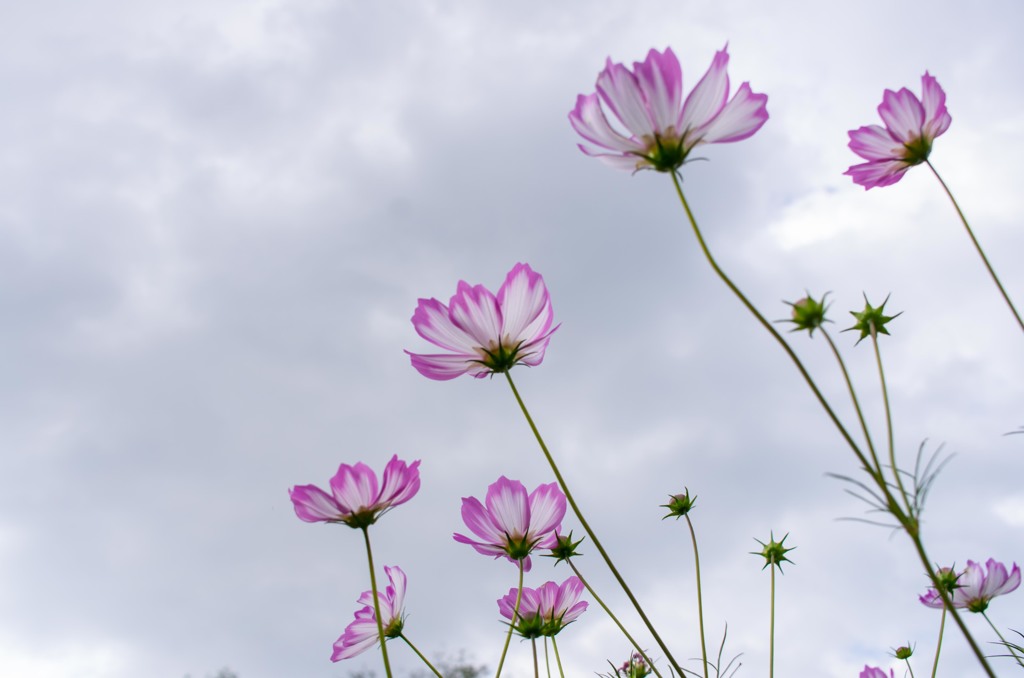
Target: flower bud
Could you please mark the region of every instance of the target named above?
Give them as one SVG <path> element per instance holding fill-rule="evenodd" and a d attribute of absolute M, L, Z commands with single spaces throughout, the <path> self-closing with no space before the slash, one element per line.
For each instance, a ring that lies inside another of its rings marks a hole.
<path fill-rule="evenodd" d="M 825 302 L 828 293 L 824 294 L 821 301 L 814 300 L 808 292 L 807 296 L 795 302 L 786 302 L 792 309 L 791 318 L 784 322 L 792 322 L 796 326 L 790 331 L 808 330 L 809 336 L 813 336 L 813 332 L 827 322 L 825 316 L 828 306 Z"/>
<path fill-rule="evenodd" d="M 785 555 L 796 547 L 784 548 L 784 540 L 789 537 L 788 533 L 778 542 L 776 542 L 772 533 L 768 544 L 755 539 L 763 547 L 761 551 L 757 552 L 749 552 L 754 555 L 759 555 L 765 558 L 765 564 L 762 569 L 766 568 L 770 565 L 777 566 L 782 573 L 782 562 L 792 562 Z"/>
<path fill-rule="evenodd" d="M 661 507 L 669 509 L 669 513 L 663 517 L 663 519 L 673 516 L 677 518 L 687 515 L 693 507 L 696 499 L 696 495 L 691 498 L 688 492 L 688 488 L 684 488 L 685 492 L 682 494 L 670 495 L 670 501 Z"/>

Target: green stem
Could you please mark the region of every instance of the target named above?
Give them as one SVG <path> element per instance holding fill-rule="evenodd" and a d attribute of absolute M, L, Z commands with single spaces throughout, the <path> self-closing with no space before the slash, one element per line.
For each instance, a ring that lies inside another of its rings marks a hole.
<path fill-rule="evenodd" d="M 684 195 L 678 176 L 672 172 L 672 178 L 678 196 L 685 211 L 699 245 L 707 261 L 718 276 L 748 310 L 779 344 L 790 358 L 837 429 L 869 474 L 875 476 L 865 456 L 839 419 L 799 358 L 788 343 L 774 327 L 754 306 L 719 266 L 710 251 L 699 227 Z"/>
<path fill-rule="evenodd" d="M 709 678 L 708 664 L 705 640 L 705 635 L 703 615 L 701 578 L 700 565 L 697 542 L 694 529 L 690 518 L 687 513 L 685 517 L 690 533 L 693 547 L 695 564 L 698 615 L 702 657 L 705 678 Z"/>
<path fill-rule="evenodd" d="M 932 671 L 931 678 L 936 678 L 939 659 L 943 641 L 945 620 L 946 620 L 946 608 L 943 607 L 940 625 Z"/>
<path fill-rule="evenodd" d="M 896 463 L 894 448 L 894 437 L 891 410 L 884 370 L 879 346 L 877 333 L 872 321 L 870 328 L 872 341 L 876 358 L 886 419 L 888 449 L 891 468 L 898 488 L 903 499 L 908 518 L 914 523 L 914 530 L 918 529 L 916 523 L 917 519 L 913 511 L 910 498 L 907 493 Z"/>
<path fill-rule="evenodd" d="M 399 637 L 403 639 L 420 659 L 422 660 L 431 671 L 435 675 L 439 678 L 444 678 L 441 673 L 437 670 L 404 634 L 399 634 Z"/>
<path fill-rule="evenodd" d="M 959 205 L 948 187 L 930 161 L 926 160 L 926 164 L 930 168 L 953 205 L 966 230 L 969 237 L 985 266 L 1020 328 L 1024 332 L 1024 322 L 1011 300 L 990 263 Z"/>
<path fill-rule="evenodd" d="M 771 558 L 771 583 L 770 606 L 770 622 L 769 657 L 769 678 L 772 678 L 774 674 L 774 649 L 775 627 L 775 587 L 776 581 L 774 555 Z"/>
<path fill-rule="evenodd" d="M 915 678 L 909 659 L 909 658 L 904 660 L 907 665 L 908 670 L 910 677 L 911 678 Z"/>
<path fill-rule="evenodd" d="M 678 175 L 672 173 L 673 184 L 703 253 L 706 259 L 718 276 L 786 352 L 847 444 L 887 499 L 889 510 L 905 529 L 911 538 L 920 559 L 947 606 L 952 607 L 948 594 L 942 591 L 920 539 L 916 524 L 911 530 L 911 522 L 896 502 L 884 478 L 872 469 L 867 459 L 818 388 L 803 364 L 786 341 L 746 297 L 718 265 L 711 253 L 683 193 Z M 950 608 L 950 613 L 960 629 L 982 667 L 990 678 L 996 678 L 979 647 L 956 610 Z"/>
<path fill-rule="evenodd" d="M 512 618 L 509 623 L 509 627 L 500 658 L 495 678 L 500 678 L 501 673 L 515 625 L 521 601 L 524 575 L 523 564 L 523 560 L 518 560 L 519 572 L 516 600 L 514 607 Z"/>
<path fill-rule="evenodd" d="M 536 644 L 536 640 L 534 637 L 531 641 L 533 659 L 534 669 L 534 678 L 539 678 L 539 669 L 538 656 Z"/>
<path fill-rule="evenodd" d="M 982 611 L 982 615 L 999 638 L 1001 642 L 1007 649 L 1020 666 L 1024 667 L 1024 661 L 1014 650 L 1011 644 L 1007 642 L 1005 638 L 989 618 L 986 612 Z"/>
<path fill-rule="evenodd" d="M 556 640 L 554 636 L 552 636 L 551 641 L 555 656 L 560 678 L 565 678 L 559 652 L 557 646 Z"/>
<path fill-rule="evenodd" d="M 517 402 L 543 453 L 551 468 L 562 491 L 580 523 L 607 565 L 609 569 L 645 624 L 667 659 L 679 675 L 683 675 L 683 671 L 679 666 L 621 575 L 584 517 L 577 504 L 525 405 L 508 371 L 505 375 Z"/>
<path fill-rule="evenodd" d="M 623 625 L 590 585 L 570 558 L 567 562 L 574 573 L 581 581 L 590 595 L 601 607 L 612 620 L 617 625 L 619 629 L 636 650 L 643 658 L 657 678 L 663 678 L 656 668 L 651 660 L 640 646 L 628 632 Z"/>
<path fill-rule="evenodd" d="M 368 532 L 368 527 L 362 527 L 370 572 L 371 586 L 376 622 L 385 671 L 388 678 L 392 678 L 391 670 L 386 645 L 386 639 L 384 635 L 383 624 L 381 616 L 380 606 L 371 547 Z"/>
<path fill-rule="evenodd" d="M 546 671 L 547 678 L 551 678 L 550 661 L 548 646 L 548 639 L 545 635 L 544 640 L 544 657 L 545 661 Z"/>
<path fill-rule="evenodd" d="M 848 390 L 864 436 L 870 454 L 875 468 L 880 476 L 882 472 L 881 465 L 879 460 L 861 407 L 851 378 L 841 355 L 831 336 L 823 325 L 820 329 L 834 356 L 837 360 L 842 374 L 847 385 Z"/>

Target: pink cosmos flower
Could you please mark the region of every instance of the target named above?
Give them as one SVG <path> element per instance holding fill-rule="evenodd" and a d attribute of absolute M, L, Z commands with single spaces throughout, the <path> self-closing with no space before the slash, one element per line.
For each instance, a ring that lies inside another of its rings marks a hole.
<path fill-rule="evenodd" d="M 334 651 L 330 660 L 334 662 L 354 657 L 368 649 L 379 640 L 379 635 L 373 603 L 373 591 L 366 591 L 361 594 L 357 602 L 364 606 L 355 613 L 355 619 L 346 628 L 342 635 L 334 644 Z M 404 601 L 407 579 L 405 574 L 399 567 L 383 567 L 391 583 L 384 591 L 378 593 L 378 599 L 385 638 L 395 638 L 401 634 L 404 623 Z"/>
<path fill-rule="evenodd" d="M 420 461 L 408 464 L 394 455 L 386 466 L 380 488 L 375 472 L 362 462 L 352 466 L 341 464 L 338 471 L 330 481 L 331 495 L 313 485 L 296 486 L 288 491 L 297 516 L 305 522 L 320 522 L 343 523 L 355 528 L 365 528 L 372 524 L 388 510 L 409 500 L 418 492 L 420 485 L 418 468 Z"/>
<path fill-rule="evenodd" d="M 886 89 L 878 111 L 886 127 L 871 124 L 849 132 L 849 149 L 869 162 L 851 166 L 844 174 L 852 177 L 855 183 L 868 189 L 895 184 L 910 167 L 925 162 L 930 153 L 933 141 L 950 127 L 951 119 L 945 104 L 945 92 L 927 70 L 922 79 L 922 96 L 920 100 L 906 87 L 897 92 Z"/>
<path fill-rule="evenodd" d="M 508 274 L 496 296 L 481 285 L 471 286 L 464 281 L 459 281 L 456 293 L 447 306 L 436 299 L 420 299 L 411 321 L 419 335 L 450 353 L 424 355 L 406 351 L 413 366 L 423 375 L 434 380 L 449 380 L 467 373 L 479 379 L 494 373 L 506 372 L 518 363 L 534 366 L 542 362 L 550 336 L 558 327 L 552 327 L 553 315 L 549 294 L 542 277 L 525 264 L 517 263 Z"/>
<path fill-rule="evenodd" d="M 1005 565 L 990 558 L 983 569 L 980 564 L 968 559 L 966 568 L 956 579 L 955 587 L 952 592 L 952 603 L 955 608 L 961 609 L 965 608 L 972 612 L 978 613 L 986 610 L 991 599 L 997 596 L 1009 593 L 1017 589 L 1021 582 L 1021 571 L 1015 562 L 1012 566 L 1012 570 L 1008 573 Z M 936 589 L 931 588 L 923 595 L 919 596 L 920 602 L 928 607 L 943 609 L 943 603 L 941 597 Z"/>
<path fill-rule="evenodd" d="M 530 639 L 542 636 L 554 636 L 566 626 L 577 619 L 588 608 L 588 602 L 578 600 L 585 588 L 580 579 L 572 575 L 560 585 L 550 581 L 535 589 L 523 587 L 518 612 L 518 622 L 515 621 L 515 607 L 518 589 L 512 587 L 508 594 L 497 600 L 500 613 L 512 622 L 517 633 L 523 637 Z"/>
<path fill-rule="evenodd" d="M 733 142 L 748 138 L 760 129 L 769 117 L 766 108 L 767 95 L 753 93 L 747 82 L 729 99 L 729 80 L 726 70 L 729 58 L 726 47 L 716 53 L 710 67 L 684 101 L 682 69 L 671 47 L 662 52 L 652 49 L 643 63 L 635 62 L 632 70 L 608 59 L 604 70 L 598 74 L 595 94 L 579 95 L 574 109 L 568 114 L 571 125 L 586 141 L 599 148 L 595 151 L 582 144 L 578 147 L 586 154 L 598 158 L 612 166 L 630 170 L 649 169 L 666 172 L 674 171 L 686 161 L 691 151 L 700 144 Z M 609 124 L 604 108 L 610 111 L 626 130 L 626 135 Z"/>
<path fill-rule="evenodd" d="M 474 497 L 463 497 L 462 502 L 462 516 L 466 525 L 482 542 L 457 533 L 453 537 L 458 542 L 471 545 L 478 553 L 499 557 L 503 556 L 512 562 L 522 561 L 524 572 L 531 569 L 530 552 L 536 548 L 550 548 L 557 543 L 557 535 L 566 510 L 566 499 L 555 483 L 542 484 L 528 495 L 522 483 L 503 476 L 489 486 L 485 500 L 486 506 Z"/>
<path fill-rule="evenodd" d="M 859 675 L 859 678 L 894 678 L 893 670 L 891 668 L 888 675 L 880 668 L 870 667 L 866 665 L 864 669 Z"/>

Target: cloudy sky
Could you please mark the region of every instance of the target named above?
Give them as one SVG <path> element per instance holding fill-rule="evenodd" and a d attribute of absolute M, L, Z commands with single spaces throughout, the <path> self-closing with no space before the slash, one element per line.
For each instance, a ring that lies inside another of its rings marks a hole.
<path fill-rule="evenodd" d="M 743 653 L 741 675 L 763 675 L 767 666 L 768 576 L 749 552 L 773 530 L 798 548 L 778 585 L 777 674 L 847 678 L 867 664 L 889 666 L 888 648 L 916 642 L 920 676 L 929 663 L 940 616 L 916 602 L 925 580 L 904 536 L 838 518 L 863 516 L 863 506 L 825 473 L 855 473 L 855 461 L 780 350 L 717 280 L 700 255 L 666 175 L 620 173 L 580 154 L 566 116 L 578 93 L 590 91 L 607 55 L 630 64 L 654 48 L 674 47 L 690 87 L 727 42 L 732 80 L 768 94 L 769 123 L 748 141 L 709 148 L 684 170 L 685 190 L 719 260 L 771 319 L 786 316 L 784 301 L 829 291 L 837 331 L 868 297 L 902 313 L 883 342 L 901 458 L 909 463 L 922 441 L 956 455 L 933 491 L 924 534 L 936 561 L 1024 560 L 1024 436 L 1003 436 L 1024 424 L 1024 343 L 933 177 L 919 167 L 895 186 L 866 192 L 841 174 L 854 160 L 845 131 L 874 121 L 884 87 L 917 89 L 927 68 L 946 89 L 953 125 L 932 152 L 1012 294 L 1024 304 L 1022 214 L 1024 11 L 1015 1 L 861 2 L 855 8 L 809 1 L 392 2 L 308 0 L 43 0 L 0 3 L 0 400 L 0 675 L 15 678 L 201 678 L 229 666 L 243 678 L 338 678 L 380 665 L 373 652 L 336 666 L 328 658 L 369 580 L 358 532 L 296 520 L 286 492 L 293 484 L 326 483 L 342 461 L 381 468 L 391 455 L 422 460 L 422 491 L 372 529 L 379 564 L 401 565 L 409 575 L 407 635 L 431 657 L 461 652 L 494 668 L 503 639 L 495 602 L 515 581 L 515 569 L 455 543 L 461 496 L 479 496 L 502 473 L 533 487 L 553 479 L 502 380 L 431 382 L 412 370 L 402 349 L 427 350 L 408 322 L 419 296 L 447 300 L 460 279 L 496 288 L 518 260 L 544 274 L 560 323 L 542 367 L 516 370 L 518 384 L 587 515 L 680 659 L 698 656 L 692 557 L 684 524 L 660 520 L 666 495 L 688 488 L 699 497 L 694 519 L 701 545 L 708 632 L 715 643 L 729 622 L 728 653 Z M 629 647 L 595 607 L 559 637 L 568 676 L 588 676 L 625 657 Z M 848 333 L 838 336 L 876 431 L 883 430 L 872 353 Z M 820 338 L 792 339 L 843 418 L 851 416 L 843 386 Z M 650 647 L 591 548 L 579 565 Z M 944 676 L 979 676 L 954 628 L 944 648 Z M 1024 630 L 1024 590 L 990 607 L 995 624 Z M 528 676 L 528 645 L 513 643 L 506 676 Z M 410 652 L 396 644 L 390 654 L 403 675 L 417 667 Z M 527 584 L 568 576 L 541 561 Z M 983 643 L 992 638 L 980 618 L 971 620 Z"/>

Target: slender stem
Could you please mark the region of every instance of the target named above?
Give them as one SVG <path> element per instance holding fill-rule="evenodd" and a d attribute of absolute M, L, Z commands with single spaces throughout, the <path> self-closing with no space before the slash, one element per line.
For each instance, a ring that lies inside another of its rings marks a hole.
<path fill-rule="evenodd" d="M 539 678 L 539 669 L 538 656 L 536 644 L 536 640 L 534 637 L 531 642 L 534 670 L 534 678 Z"/>
<path fill-rule="evenodd" d="M 769 660 L 769 678 L 772 678 L 774 674 L 774 649 L 775 627 L 775 595 L 776 581 L 774 555 L 771 558 L 770 570 L 771 570 L 770 617 Z"/>
<path fill-rule="evenodd" d="M 679 198 L 688 218 L 703 254 L 712 268 L 723 282 L 779 344 L 790 358 L 835 426 L 863 466 L 870 474 L 874 474 L 865 456 L 839 419 L 799 358 L 788 343 L 773 326 L 753 305 L 716 262 L 705 241 L 699 227 L 684 195 L 678 176 L 672 172 L 672 179 Z"/>
<path fill-rule="evenodd" d="M 547 678 L 551 678 L 550 661 L 548 646 L 548 639 L 545 635 L 544 640 L 544 655 L 546 670 Z"/>
<path fill-rule="evenodd" d="M 913 542 L 919 557 L 934 584 L 938 589 L 947 607 L 952 607 L 947 593 L 942 591 L 923 546 L 916 526 L 910 530 L 911 522 L 896 502 L 885 479 L 875 471 L 820 391 L 803 364 L 786 341 L 753 305 L 717 264 L 706 243 L 683 193 L 678 176 L 673 172 L 672 178 L 676 191 L 705 257 L 718 276 L 786 352 L 845 441 L 886 498 L 889 510 L 905 529 Z M 982 652 L 957 611 L 953 608 L 950 613 L 989 678 L 996 678 Z"/>
<path fill-rule="evenodd" d="M 392 677 L 381 615 L 379 598 L 371 547 L 368 532 L 368 527 L 364 526 L 362 530 L 364 537 L 370 573 L 371 585 L 374 608 L 379 640 L 386 674 L 388 678 Z"/>
<path fill-rule="evenodd" d="M 1007 642 L 1005 638 L 983 610 L 982 615 L 999 638 L 1001 642 L 1007 649 L 1017 662 L 1019 665 L 1024 666 L 1024 661 L 1014 650 L 1011 644 Z"/>
<path fill-rule="evenodd" d="M 517 402 L 551 468 L 562 491 L 580 523 L 607 565 L 609 569 L 645 624 L 667 659 L 679 675 L 683 675 L 683 671 L 679 666 L 621 575 L 584 517 L 577 504 L 525 405 L 508 371 L 505 375 Z"/>
<path fill-rule="evenodd" d="M 642 656 L 644 660 L 658 678 L 663 678 L 645 652 L 625 628 L 619 620 L 590 585 L 571 559 L 567 560 L 570 567 L 583 584 L 590 595 L 602 608 L 612 620 L 638 653 Z"/>
<path fill-rule="evenodd" d="M 940 625 L 932 671 L 931 678 L 936 678 L 939 659 L 943 641 L 945 621 L 946 621 L 946 608 L 943 607 Z"/>
<path fill-rule="evenodd" d="M 551 636 L 551 641 L 555 656 L 560 678 L 565 678 L 559 652 L 557 647 L 557 643 L 555 637 Z"/>
<path fill-rule="evenodd" d="M 910 663 L 909 658 L 908 658 L 904 660 L 907 666 L 910 677 L 911 678 L 915 678 L 914 675 L 911 664 Z"/>
<path fill-rule="evenodd" d="M 516 598 L 512 618 L 509 623 L 509 629 L 507 633 L 496 674 L 495 678 L 499 678 L 501 674 L 502 669 L 510 643 L 511 637 L 515 627 L 516 620 L 521 602 L 524 575 L 523 560 L 518 560 L 519 572 Z"/>
<path fill-rule="evenodd" d="M 994 282 L 1022 331 L 1024 331 L 1024 321 L 1015 307 L 984 252 L 960 207 L 949 188 L 930 161 L 924 161 L 932 171 L 952 203 L 965 228 L 970 239 Z"/>
<path fill-rule="evenodd" d="M 819 328 L 825 338 L 838 362 L 842 374 L 847 385 L 850 397 L 862 429 L 869 452 L 874 463 L 874 467 L 880 476 L 882 472 L 881 465 L 876 452 L 866 421 L 866 419 L 860 406 L 853 383 L 840 352 L 824 326 Z"/>
<path fill-rule="evenodd" d="M 886 420 L 887 432 L 887 440 L 890 464 L 897 486 L 904 501 L 904 506 L 911 521 L 916 521 L 913 511 L 910 498 L 906 490 L 896 463 L 894 447 L 894 438 L 891 409 L 883 365 L 879 346 L 877 333 L 872 322 L 870 329 L 878 370 Z M 914 524 L 915 531 L 917 526 Z"/>
<path fill-rule="evenodd" d="M 435 675 L 439 678 L 444 678 L 440 672 L 435 668 L 409 639 L 403 634 L 399 634 L 399 637 L 403 639 L 420 659 L 422 660 L 431 671 Z"/>
<path fill-rule="evenodd" d="M 701 648 L 704 673 L 705 678 L 709 678 L 708 664 L 705 640 L 702 599 L 702 594 L 700 565 L 697 542 L 693 525 L 688 514 L 683 517 L 685 517 L 690 533 L 694 552 L 697 594 L 697 602 Z"/>

